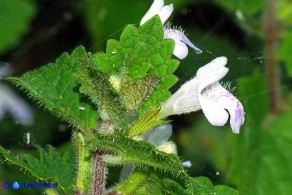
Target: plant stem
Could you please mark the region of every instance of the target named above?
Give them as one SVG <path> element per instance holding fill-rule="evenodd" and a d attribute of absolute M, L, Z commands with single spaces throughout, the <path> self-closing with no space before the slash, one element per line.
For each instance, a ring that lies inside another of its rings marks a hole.
<path fill-rule="evenodd" d="M 276 59 L 277 45 L 277 32 L 276 9 L 276 0 L 267 0 L 266 3 L 265 13 L 264 20 L 265 44 L 265 51 L 267 56 L 265 63 L 266 79 L 269 96 L 269 109 L 271 113 L 277 113 L 279 109 L 280 101 L 281 98 L 280 93 L 280 76 L 279 67 Z"/>
<path fill-rule="evenodd" d="M 77 150 L 77 161 L 78 159 L 77 175 L 76 184 L 74 192 L 75 195 L 79 195 L 86 194 L 89 190 L 90 184 L 89 186 L 90 180 L 90 176 L 89 176 L 91 172 L 90 166 L 90 162 L 88 162 L 88 159 L 90 159 L 90 155 L 91 155 L 90 151 L 85 147 L 85 139 L 82 133 L 78 132 L 74 134 L 74 139 Z"/>
<path fill-rule="evenodd" d="M 105 190 L 106 163 L 103 160 L 102 156 L 104 153 L 104 152 L 100 150 L 97 150 L 93 152 L 92 161 L 92 167 L 93 171 L 91 187 L 91 194 L 94 195 L 103 195 Z"/>

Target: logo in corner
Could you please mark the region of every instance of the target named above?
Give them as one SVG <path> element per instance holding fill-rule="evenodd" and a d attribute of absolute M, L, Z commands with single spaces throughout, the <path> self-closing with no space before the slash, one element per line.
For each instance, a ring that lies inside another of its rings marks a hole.
<path fill-rule="evenodd" d="M 9 189 L 10 187 L 10 182 L 3 182 L 2 186 L 3 186 L 4 189 Z"/>
<path fill-rule="evenodd" d="M 16 181 L 15 182 L 14 181 L 12 185 L 13 189 L 15 189 L 16 190 L 20 188 L 20 183 Z"/>

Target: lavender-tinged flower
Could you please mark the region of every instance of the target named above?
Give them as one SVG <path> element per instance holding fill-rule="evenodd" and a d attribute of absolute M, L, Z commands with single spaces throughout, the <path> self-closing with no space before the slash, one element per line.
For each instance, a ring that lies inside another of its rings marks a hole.
<path fill-rule="evenodd" d="M 202 52 L 202 50 L 197 47 L 186 37 L 182 31 L 182 30 L 166 28 L 164 30 L 164 39 L 173 39 L 175 42 L 174 51 L 173 49 L 173 54 L 180 59 L 184 59 L 188 54 L 188 49 L 186 45 L 186 44 L 192 48 L 194 49 L 196 54 L 201 54 Z"/>
<path fill-rule="evenodd" d="M 176 57 L 180 59 L 184 59 L 188 54 L 188 49 L 186 45 L 186 44 L 195 50 L 196 53 L 198 54 L 202 53 L 202 50 L 201 50 L 194 45 L 184 34 L 181 29 L 173 29 L 165 26 L 164 31 L 164 39 L 171 39 L 175 41 L 175 43 L 173 53 Z M 168 5 L 164 5 L 164 0 L 154 0 L 150 8 L 141 20 L 140 25 L 144 25 L 143 24 L 157 14 L 160 18 L 163 25 L 165 22 L 170 16 L 173 11 L 173 4 Z"/>
<path fill-rule="evenodd" d="M 230 123 L 233 133 L 239 133 L 240 127 L 244 122 L 244 110 L 242 105 L 236 97 L 235 97 L 219 83 L 219 80 L 223 78 L 227 74 L 228 70 L 225 66 L 227 62 L 227 57 L 218 57 L 198 70 L 196 76 L 192 79 L 181 86 L 179 90 L 172 95 L 167 101 L 161 104 L 160 117 L 165 117 L 170 115 L 187 113 L 195 111 L 202 109 L 203 112 L 210 123 L 215 126 L 224 126 L 230 117 Z"/>

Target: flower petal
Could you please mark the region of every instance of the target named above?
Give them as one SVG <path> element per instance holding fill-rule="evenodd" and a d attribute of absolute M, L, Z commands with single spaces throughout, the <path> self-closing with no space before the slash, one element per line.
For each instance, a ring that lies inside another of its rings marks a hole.
<path fill-rule="evenodd" d="M 168 5 L 164 6 L 164 0 L 154 0 L 151 6 L 147 12 L 143 17 L 140 22 L 140 26 L 142 25 L 154 16 L 158 14 L 162 22 L 163 25 L 165 22 L 169 17 L 173 11 L 173 4 Z"/>
<path fill-rule="evenodd" d="M 244 116 L 245 113 L 244 112 L 243 107 L 239 100 L 235 97 L 229 92 L 221 86 L 221 88 L 225 90 L 225 93 L 219 98 L 218 103 L 219 104 L 225 109 L 229 112 L 230 118 L 230 123 L 233 133 L 234 133 L 238 134 L 240 130 L 241 125 L 243 124 L 245 119 Z"/>
<path fill-rule="evenodd" d="M 203 51 L 194 45 L 182 32 L 182 41 L 192 48 L 194 49 L 196 54 L 201 54 Z"/>
<path fill-rule="evenodd" d="M 224 125 L 228 120 L 228 116 L 227 111 L 228 111 L 230 118 L 230 124 L 233 132 L 238 134 L 241 126 L 244 122 L 244 112 L 243 107 L 239 100 L 217 82 L 207 88 L 203 90 L 201 94 L 199 94 L 199 100 L 203 111 L 205 115 L 211 124 L 215 125 L 220 126 Z"/>
<path fill-rule="evenodd" d="M 201 109 L 200 103 L 198 97 L 198 89 L 200 82 L 200 80 L 199 80 L 195 77 L 181 86 L 173 95 L 168 98 L 165 102 L 161 103 L 160 117 L 163 118 L 170 115 L 176 115 L 193 112 Z"/>
<path fill-rule="evenodd" d="M 205 116 L 210 123 L 214 126 L 221 126 L 225 125 L 228 120 L 229 116 L 228 114 L 218 103 L 211 100 L 207 98 L 205 98 L 201 95 L 199 95 L 199 98 L 202 110 Z"/>
<path fill-rule="evenodd" d="M 174 39 L 175 43 L 174 49 L 173 52 L 174 55 L 181 60 L 185 58 L 188 54 L 188 49 L 186 45 L 182 42 L 176 39 Z"/>
<path fill-rule="evenodd" d="M 198 89 L 198 93 L 201 94 L 203 90 L 210 86 L 211 85 L 219 81 L 220 80 L 228 73 L 229 69 L 225 67 L 221 67 L 221 68 L 214 70 L 211 71 L 203 75 L 199 74 L 201 75 L 197 76 L 201 81 L 200 85 Z"/>
<path fill-rule="evenodd" d="M 200 68 L 198 70 L 196 74 L 197 76 L 207 74 L 211 72 L 213 72 L 219 70 L 227 64 L 227 58 L 224 56 L 220 57 L 218 57 L 213 60 L 207 64 Z"/>
<path fill-rule="evenodd" d="M 164 24 L 168 18 L 169 18 L 173 11 L 173 4 L 169 4 L 171 5 L 167 5 L 162 8 L 158 13 L 159 16 L 161 20 L 162 24 Z"/>

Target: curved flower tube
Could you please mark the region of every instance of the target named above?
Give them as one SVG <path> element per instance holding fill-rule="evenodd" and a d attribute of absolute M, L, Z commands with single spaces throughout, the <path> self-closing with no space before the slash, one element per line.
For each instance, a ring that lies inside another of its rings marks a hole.
<path fill-rule="evenodd" d="M 184 59 L 188 54 L 188 49 L 186 45 L 186 44 L 190 47 L 194 49 L 196 54 L 201 54 L 202 52 L 202 50 L 195 46 L 184 34 L 181 30 L 175 29 L 166 29 L 168 28 L 164 29 L 164 39 L 173 39 L 175 42 L 174 51 L 173 49 L 173 54 L 180 59 Z"/>
<path fill-rule="evenodd" d="M 166 27 L 164 29 L 164 39 L 170 39 L 174 40 L 175 43 L 173 53 L 176 57 L 182 60 L 183 59 L 188 55 L 188 49 L 186 45 L 186 44 L 190 47 L 194 49 L 196 54 L 201 54 L 203 50 L 201 50 L 192 43 L 184 34 L 181 29 L 173 29 Z M 139 25 L 142 25 L 154 16 L 158 15 L 160 18 L 163 25 L 170 16 L 173 11 L 173 4 L 168 5 L 164 5 L 164 0 L 154 0 L 150 8 L 141 20 Z"/>
<path fill-rule="evenodd" d="M 230 124 L 233 132 L 238 134 L 241 126 L 244 122 L 244 117 L 245 113 L 242 105 L 236 97 L 235 97 L 219 83 L 219 80 L 223 78 L 227 74 L 228 70 L 225 66 L 227 62 L 227 57 L 218 57 L 198 70 L 196 76 L 192 79 L 180 87 L 178 91 L 173 94 L 169 99 L 161 104 L 160 117 L 165 117 L 171 115 L 187 113 L 195 111 L 202 109 L 203 112 L 207 119 L 212 125 L 217 126 L 223 126 L 230 118 Z"/>

